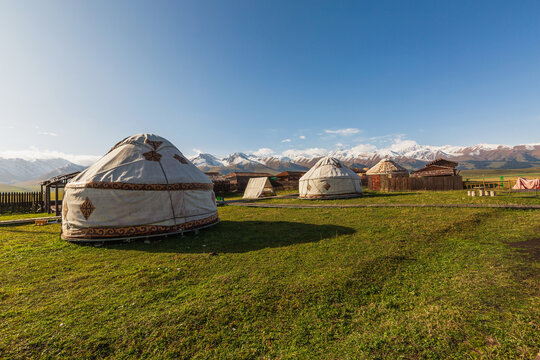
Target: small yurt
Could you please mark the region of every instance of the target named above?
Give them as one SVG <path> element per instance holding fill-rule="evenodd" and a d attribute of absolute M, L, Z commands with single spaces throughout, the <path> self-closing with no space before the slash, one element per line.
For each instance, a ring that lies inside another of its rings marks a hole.
<path fill-rule="evenodd" d="M 305 175 L 300 178 L 299 183 L 299 197 L 305 199 L 327 199 L 342 198 L 357 197 L 362 195 L 362 191 L 361 178 L 352 170 L 343 164 L 340 160 L 330 157 L 324 157 L 317 162 Z"/>
<path fill-rule="evenodd" d="M 62 238 L 71 241 L 84 241 L 121 239 L 183 232 L 209 226 L 218 222 L 218 216 L 212 181 L 194 165 L 171 143 L 165 139 L 153 134 L 140 134 L 126 138 L 118 143 L 104 156 L 74 178 L 66 185 L 62 207 Z"/>
<path fill-rule="evenodd" d="M 409 171 L 403 167 L 390 159 L 384 159 L 380 161 L 366 172 L 366 175 L 368 179 L 368 186 L 370 190 L 380 190 L 380 177 L 383 176 L 391 178 L 402 177 L 409 177 Z"/>
<path fill-rule="evenodd" d="M 403 167 L 390 159 L 384 159 L 380 161 L 366 172 L 367 175 L 384 175 L 396 177 L 409 177 L 409 171 Z"/>

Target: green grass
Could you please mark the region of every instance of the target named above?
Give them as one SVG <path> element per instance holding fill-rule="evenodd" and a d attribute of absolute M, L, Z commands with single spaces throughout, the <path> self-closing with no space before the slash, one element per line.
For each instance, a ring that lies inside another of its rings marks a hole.
<path fill-rule="evenodd" d="M 323 204 L 519 204 L 540 205 L 540 191 L 538 196 L 533 192 L 521 193 L 497 191 L 497 196 L 493 197 L 474 197 L 468 196 L 466 190 L 452 191 L 423 191 L 401 192 L 378 192 L 365 190 L 362 197 L 348 199 L 330 200 L 310 200 L 294 198 L 292 199 L 278 199 L 274 198 L 257 200 L 257 202 L 270 203 Z"/>
<path fill-rule="evenodd" d="M 0 227 L 0 358 L 68 358 L 293 359 L 393 359 L 534 358 L 540 346 L 539 334 L 540 300 L 538 287 L 540 267 L 529 249 L 509 245 L 526 241 L 537 245 L 540 234 L 540 210 L 385 208 L 353 209 L 264 209 L 227 206 L 220 208 L 221 223 L 196 235 L 173 237 L 151 244 L 140 242 L 99 247 L 75 245 L 59 240 L 60 225 Z"/>
<path fill-rule="evenodd" d="M 540 168 L 536 167 L 531 168 L 519 169 L 483 169 L 465 170 L 461 170 L 460 173 L 464 180 L 480 180 L 484 179 L 486 181 L 497 181 L 501 179 L 499 178 L 503 175 L 505 180 L 514 180 L 521 176 L 528 178 L 540 178 Z"/>
<path fill-rule="evenodd" d="M 49 214 L 45 212 L 41 213 L 0 213 L 0 221 L 14 220 L 17 219 L 26 219 L 31 218 L 48 217 L 55 216 L 55 214 L 53 213 Z"/>

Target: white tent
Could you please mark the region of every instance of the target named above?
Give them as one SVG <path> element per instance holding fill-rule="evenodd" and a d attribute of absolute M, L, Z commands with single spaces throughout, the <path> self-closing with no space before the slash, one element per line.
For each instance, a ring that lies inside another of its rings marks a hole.
<path fill-rule="evenodd" d="M 320 198 L 328 199 L 335 198 L 357 197 L 362 195 L 362 191 L 361 178 L 353 171 L 344 165 L 340 160 L 330 157 L 324 157 L 317 162 L 305 175 L 300 178 L 299 183 L 299 197 L 307 199 Z"/>
<path fill-rule="evenodd" d="M 139 134 L 127 138 L 118 143 L 104 156 L 82 172 L 66 185 L 63 202 L 62 217 L 62 238 L 76 241 L 103 240 L 181 232 L 208 226 L 219 222 L 212 181 L 194 165 L 171 143 L 165 139 L 153 134 Z"/>
<path fill-rule="evenodd" d="M 275 194 L 273 187 L 268 177 L 259 177 L 257 178 L 250 178 L 244 193 L 243 198 L 248 199 L 256 199 L 261 197 L 270 196 Z"/>

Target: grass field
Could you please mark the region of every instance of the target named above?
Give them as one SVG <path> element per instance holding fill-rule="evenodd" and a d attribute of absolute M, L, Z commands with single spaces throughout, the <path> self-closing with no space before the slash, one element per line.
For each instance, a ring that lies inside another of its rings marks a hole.
<path fill-rule="evenodd" d="M 26 219 L 44 217 L 48 217 L 55 216 L 55 213 L 49 214 L 47 212 L 43 212 L 41 213 L 6 213 L 0 214 L 0 221 L 14 220 L 17 219 Z"/>
<path fill-rule="evenodd" d="M 540 210 L 387 208 L 351 209 L 266 209 L 226 206 L 219 209 L 221 223 L 196 235 L 173 237 L 149 244 L 142 242 L 95 247 L 75 245 L 59 240 L 60 225 L 1 227 L 0 236 L 0 358 L 77 358 L 312 359 L 452 359 L 475 358 L 533 359 L 538 352 L 540 307 L 539 274 Z M 435 202 L 450 201 L 448 193 L 432 193 Z M 418 202 L 424 194 L 394 196 L 416 196 Z"/>
<path fill-rule="evenodd" d="M 537 168 L 513 169 L 487 169 L 481 170 L 477 169 L 473 170 L 464 170 L 460 171 L 460 174 L 463 178 L 463 180 L 475 180 L 496 181 L 500 180 L 500 177 L 503 176 L 505 180 L 514 180 L 521 176 L 527 178 L 540 178 L 540 168 L 536 167 Z"/>

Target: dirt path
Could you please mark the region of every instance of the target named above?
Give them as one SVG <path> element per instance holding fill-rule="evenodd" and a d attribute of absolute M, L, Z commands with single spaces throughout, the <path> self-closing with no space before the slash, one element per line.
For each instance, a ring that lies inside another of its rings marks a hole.
<path fill-rule="evenodd" d="M 540 209 L 540 205 L 526 205 L 504 204 L 275 204 L 265 203 L 243 202 L 229 202 L 226 204 L 233 206 L 258 207 L 267 208 L 358 208 L 381 207 L 406 207 L 449 208 L 497 208 L 520 209 Z"/>
<path fill-rule="evenodd" d="M 17 219 L 2 221 L 0 221 L 0 226 L 7 225 L 11 225 L 28 224 L 35 223 L 36 220 L 46 220 L 47 222 L 52 221 L 56 221 L 61 220 L 61 216 L 55 216 L 51 217 L 47 217 L 29 218 Z"/>

